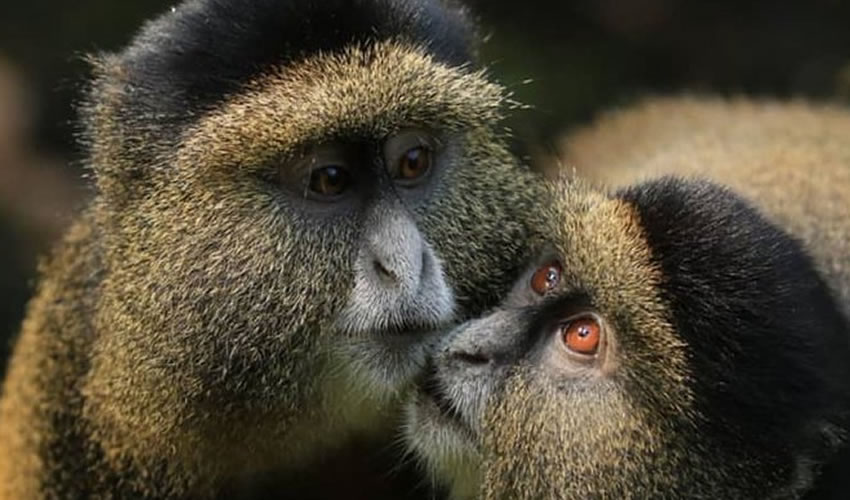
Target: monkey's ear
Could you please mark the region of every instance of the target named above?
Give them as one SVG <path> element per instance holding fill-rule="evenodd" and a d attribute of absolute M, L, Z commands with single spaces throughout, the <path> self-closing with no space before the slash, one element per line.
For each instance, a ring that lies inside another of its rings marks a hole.
<path fill-rule="evenodd" d="M 162 157 L 169 149 L 167 144 L 163 144 L 164 133 L 150 125 L 156 121 L 156 110 L 143 108 L 134 94 L 143 90 L 132 81 L 122 58 L 118 55 L 102 53 L 85 56 L 86 61 L 90 64 L 92 75 L 91 83 L 78 109 L 80 117 L 80 139 L 87 151 L 91 168 L 95 173 L 98 191 L 116 201 L 125 199 L 131 189 L 143 182 L 151 170 L 161 163 Z"/>
<path fill-rule="evenodd" d="M 85 57 L 91 68 L 92 81 L 79 109 L 81 124 L 81 137 L 89 156 L 90 168 L 94 171 L 98 189 L 111 198 L 121 199 L 131 179 L 137 175 L 133 173 L 139 168 L 132 157 L 132 140 L 127 137 L 128 132 L 127 127 L 122 124 L 122 108 L 126 103 L 126 93 L 129 88 L 128 76 L 122 67 L 120 57 L 109 54 L 91 54 Z"/>

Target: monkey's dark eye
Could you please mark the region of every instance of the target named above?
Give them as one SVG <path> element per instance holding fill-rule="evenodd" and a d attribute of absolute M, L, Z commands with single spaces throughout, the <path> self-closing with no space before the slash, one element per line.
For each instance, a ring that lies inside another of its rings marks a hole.
<path fill-rule="evenodd" d="M 602 333 L 602 326 L 597 318 L 593 316 L 580 316 L 567 321 L 559 326 L 559 334 L 564 344 L 571 352 L 586 356 L 590 356 L 595 355 L 598 351 Z"/>
<path fill-rule="evenodd" d="M 344 167 L 338 166 L 325 166 L 311 171 L 309 182 L 309 189 L 314 193 L 324 197 L 333 197 L 342 194 L 348 187 L 351 181 L 349 173 Z"/>
<path fill-rule="evenodd" d="M 288 189 L 292 194 L 301 198 L 324 202 L 336 202 L 355 187 L 357 180 L 356 170 L 351 169 L 352 161 L 351 151 L 344 145 L 333 142 L 320 144 L 305 152 L 299 158 L 283 162 L 277 166 L 278 173 L 277 181 L 281 187 Z"/>
<path fill-rule="evenodd" d="M 427 174 L 433 169 L 435 162 L 435 154 L 439 143 L 433 135 L 421 129 L 406 129 L 388 138 L 384 146 L 385 161 L 390 174 L 400 185 L 407 187 L 416 187 L 427 178 Z"/>
<path fill-rule="evenodd" d="M 556 287 L 560 281 L 562 269 L 560 264 L 556 261 L 552 261 L 539 268 L 532 277 L 531 282 L 531 287 L 534 292 L 540 295 L 544 295 Z"/>
<path fill-rule="evenodd" d="M 419 146 L 409 149 L 404 153 L 399 162 L 399 178 L 406 180 L 415 180 L 421 177 L 431 169 L 432 157 L 430 149 L 424 146 Z"/>

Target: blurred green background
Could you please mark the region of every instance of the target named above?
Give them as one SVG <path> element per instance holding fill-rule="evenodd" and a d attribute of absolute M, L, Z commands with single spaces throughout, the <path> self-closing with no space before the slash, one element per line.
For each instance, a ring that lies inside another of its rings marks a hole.
<path fill-rule="evenodd" d="M 850 2 L 840 0 L 772 1 L 598 0 L 468 0 L 483 24 L 488 40 L 482 53 L 493 74 L 533 109 L 519 113 L 509 123 L 515 132 L 517 152 L 528 158 L 551 151 L 554 138 L 568 128 L 587 121 L 601 108 L 620 105 L 647 94 L 688 91 L 850 100 Z M 10 0 L 0 3 L 0 262 L 0 371 L 32 290 L 36 264 L 90 194 L 79 150 L 74 143 L 74 103 L 86 81 L 87 70 L 80 57 L 90 51 L 118 49 L 128 41 L 141 22 L 174 4 L 158 0 Z"/>

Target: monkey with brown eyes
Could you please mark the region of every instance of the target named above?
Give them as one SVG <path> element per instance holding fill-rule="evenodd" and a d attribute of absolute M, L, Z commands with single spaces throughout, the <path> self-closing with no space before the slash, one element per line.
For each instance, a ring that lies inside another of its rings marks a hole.
<path fill-rule="evenodd" d="M 331 498 L 353 494 L 372 499 L 423 496 L 416 472 L 396 462 L 391 444 L 405 398 L 443 326 L 492 308 L 509 287 L 527 251 L 525 216 L 536 202 L 537 178 L 510 153 L 502 121 L 513 104 L 509 92 L 482 71 L 476 59 L 478 31 L 466 7 L 442 0 L 185 0 L 146 24 L 123 51 L 91 55 L 93 78 L 80 105 L 81 142 L 97 193 L 45 263 L 0 391 L 0 499 L 67 498 Z"/>
<path fill-rule="evenodd" d="M 434 356 L 432 368 L 407 406 L 405 437 L 410 448 L 453 499 L 738 498 L 840 498 L 831 493 L 816 495 L 824 470 L 846 446 L 850 405 L 850 332 L 843 305 L 835 292 L 846 285 L 847 273 L 822 273 L 807 245 L 746 197 L 716 182 L 663 176 L 609 192 L 567 179 L 552 186 L 538 229 L 537 253 L 500 306 L 481 317 L 462 324 L 448 334 Z"/>

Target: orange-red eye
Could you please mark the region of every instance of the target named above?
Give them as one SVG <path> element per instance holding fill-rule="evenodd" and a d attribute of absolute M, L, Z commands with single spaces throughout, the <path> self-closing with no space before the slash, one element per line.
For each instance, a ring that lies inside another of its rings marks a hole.
<path fill-rule="evenodd" d="M 408 180 L 415 180 L 427 173 L 431 166 L 431 151 L 427 148 L 423 146 L 419 146 L 410 149 L 405 152 L 400 159 L 399 168 L 399 175 L 401 179 Z"/>
<path fill-rule="evenodd" d="M 558 262 L 550 262 L 538 269 L 534 274 L 531 281 L 531 287 L 533 291 L 540 295 L 543 295 L 555 288 L 560 281 L 562 269 Z"/>
<path fill-rule="evenodd" d="M 560 329 L 563 341 L 567 348 L 576 353 L 584 355 L 594 355 L 598 352 L 602 332 L 602 328 L 598 320 L 591 316 L 584 316 L 569 321 L 563 324 Z"/>

